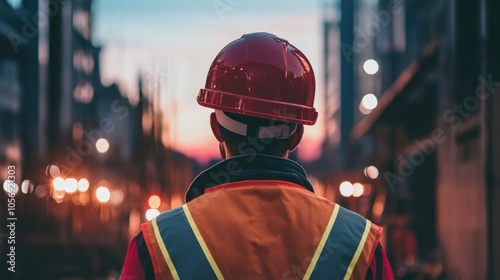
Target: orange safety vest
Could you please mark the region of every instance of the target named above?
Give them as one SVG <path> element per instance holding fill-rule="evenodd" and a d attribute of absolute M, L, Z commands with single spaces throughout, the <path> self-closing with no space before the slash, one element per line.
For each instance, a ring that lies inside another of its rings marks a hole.
<path fill-rule="evenodd" d="M 156 218 L 142 225 L 142 230 L 151 258 L 156 279 L 365 279 L 375 249 L 381 237 L 382 229 L 359 215 L 321 197 L 296 184 L 285 181 L 276 181 L 248 180 L 220 185 L 206 190 L 205 194 L 179 207 L 163 213 Z"/>

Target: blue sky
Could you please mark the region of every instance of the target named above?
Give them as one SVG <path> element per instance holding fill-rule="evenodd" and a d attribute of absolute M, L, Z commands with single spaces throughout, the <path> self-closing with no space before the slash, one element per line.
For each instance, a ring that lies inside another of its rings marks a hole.
<path fill-rule="evenodd" d="M 303 51 L 310 60 L 315 70 L 317 86 L 316 107 L 320 114 L 319 122 L 313 127 L 307 129 L 304 143 L 299 146 L 302 155 L 312 157 L 317 153 L 323 133 L 321 118 L 323 95 L 322 89 L 321 58 L 321 0 L 308 1 L 222 0 L 210 1 L 192 0 L 182 1 L 160 0 L 95 0 L 93 6 L 93 37 L 96 44 L 104 46 L 101 64 L 104 84 L 117 82 L 122 90 L 133 100 L 137 93 L 137 72 L 142 71 L 145 75 L 161 81 L 161 107 L 167 112 L 166 117 L 174 131 L 169 137 L 171 144 L 181 151 L 202 161 L 218 154 L 217 143 L 211 134 L 208 123 L 210 110 L 197 105 L 195 99 L 199 88 L 204 86 L 207 71 L 216 54 L 228 43 L 246 33 L 261 31 L 273 33 L 285 39 Z"/>

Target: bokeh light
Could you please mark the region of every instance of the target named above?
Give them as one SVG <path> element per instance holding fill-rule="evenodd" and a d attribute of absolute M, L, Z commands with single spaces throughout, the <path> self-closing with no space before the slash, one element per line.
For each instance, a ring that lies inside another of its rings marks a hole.
<path fill-rule="evenodd" d="M 78 181 L 74 178 L 67 178 L 64 182 L 64 190 L 68 193 L 73 193 L 77 191 L 78 187 Z"/>
<path fill-rule="evenodd" d="M 108 188 L 104 187 L 105 186 L 101 186 L 96 189 L 96 197 L 99 202 L 105 203 L 109 201 L 111 196 L 111 194 Z"/>
<path fill-rule="evenodd" d="M 5 192 L 9 193 L 13 192 L 15 196 L 17 194 L 19 190 L 19 187 L 14 181 L 10 180 L 6 180 L 5 182 L 4 180 L 3 188 Z"/>
<path fill-rule="evenodd" d="M 55 165 L 48 165 L 46 168 L 46 172 L 45 170 L 46 175 L 51 177 L 54 178 L 60 175 L 61 171 L 59 167 Z"/>
<path fill-rule="evenodd" d="M 159 215 L 160 214 L 159 210 L 155 209 L 149 209 L 147 210 L 145 215 L 147 220 L 149 221 L 153 219 Z"/>
<path fill-rule="evenodd" d="M 161 204 L 161 200 L 159 196 L 155 195 L 152 195 L 148 200 L 148 204 L 150 208 L 154 209 L 158 209 L 159 208 Z"/>
<path fill-rule="evenodd" d="M 378 178 L 379 174 L 379 170 L 374 166 L 369 166 L 365 168 L 364 171 L 365 176 L 371 179 L 375 179 Z"/>
<path fill-rule="evenodd" d="M 365 61 L 363 65 L 363 68 L 366 73 L 370 75 L 373 75 L 378 72 L 379 68 L 378 62 L 373 59 L 369 59 Z"/>
<path fill-rule="evenodd" d="M 368 109 L 364 107 L 362 103 L 360 103 L 358 109 L 359 107 L 359 111 L 363 114 L 366 115 L 370 114 L 373 110 Z"/>
<path fill-rule="evenodd" d="M 52 197 L 57 203 L 61 203 L 63 200 L 65 196 L 65 191 L 63 190 L 54 190 L 52 193 Z"/>
<path fill-rule="evenodd" d="M 29 180 L 24 180 L 21 185 L 21 189 L 22 193 L 27 194 L 33 192 L 34 186 L 33 182 L 32 182 Z"/>
<path fill-rule="evenodd" d="M 85 178 L 83 178 L 78 181 L 78 191 L 82 192 L 86 192 L 89 188 L 89 181 Z"/>
<path fill-rule="evenodd" d="M 345 181 L 340 184 L 340 188 L 339 188 L 341 195 L 343 195 L 345 197 L 349 197 L 353 195 L 354 188 L 352 183 L 348 182 L 349 181 Z"/>
<path fill-rule="evenodd" d="M 116 205 L 117 205 L 121 204 L 124 199 L 124 194 L 122 190 L 113 190 L 111 193 L 110 202 Z"/>
<path fill-rule="evenodd" d="M 361 105 L 365 108 L 369 110 L 372 110 L 376 108 L 378 104 L 378 100 L 376 96 L 372 93 L 368 93 L 363 97 L 361 101 Z"/>
<path fill-rule="evenodd" d="M 61 177 L 55 177 L 53 181 L 53 186 L 54 190 L 59 191 L 64 191 L 65 189 L 65 182 L 63 178 Z"/>
<path fill-rule="evenodd" d="M 104 138 L 101 138 L 96 141 L 96 148 L 99 153 L 106 153 L 109 149 L 110 145 L 108 141 Z"/>
<path fill-rule="evenodd" d="M 363 193 L 364 192 L 364 188 L 363 184 L 359 183 L 354 183 L 353 186 L 353 191 L 352 196 L 356 197 L 360 197 Z"/>
<path fill-rule="evenodd" d="M 83 206 L 87 205 L 89 203 L 90 199 L 90 193 L 88 192 L 80 192 L 78 198 L 79 196 L 79 203 Z"/>

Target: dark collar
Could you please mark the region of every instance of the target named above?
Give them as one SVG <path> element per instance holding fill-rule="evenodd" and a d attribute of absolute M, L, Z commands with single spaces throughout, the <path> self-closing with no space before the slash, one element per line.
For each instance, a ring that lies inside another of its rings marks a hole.
<path fill-rule="evenodd" d="M 253 154 L 249 155 L 235 156 L 216 164 L 199 174 L 192 182 L 186 194 L 186 203 L 203 194 L 206 189 L 222 184 L 247 180 L 278 180 L 291 182 L 302 186 L 308 190 L 314 192 L 312 185 L 307 179 L 304 169 L 296 162 L 284 158 L 260 154 Z"/>

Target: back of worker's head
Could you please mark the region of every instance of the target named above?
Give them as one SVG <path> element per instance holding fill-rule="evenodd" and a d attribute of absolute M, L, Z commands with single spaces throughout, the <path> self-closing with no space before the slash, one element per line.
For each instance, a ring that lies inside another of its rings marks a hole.
<path fill-rule="evenodd" d="M 231 156 L 258 153 L 282 157 L 287 155 L 287 151 L 292 151 L 299 143 L 301 139 L 303 130 L 302 125 L 260 118 L 225 112 L 217 110 L 213 115 L 211 123 L 212 129 L 216 137 L 221 144 L 221 153 L 225 159 L 225 148 Z"/>
<path fill-rule="evenodd" d="M 232 156 L 245 154 L 260 153 L 278 156 L 285 156 L 299 144 L 303 131 L 303 125 L 313 125 L 317 118 L 317 113 L 313 107 L 315 87 L 315 80 L 312 67 L 305 55 L 287 41 L 268 33 L 251 33 L 243 36 L 227 45 L 215 58 L 208 72 L 205 88 L 200 90 L 197 100 L 200 105 L 215 109 L 211 116 L 211 126 L 215 136 L 221 144 Z"/>

